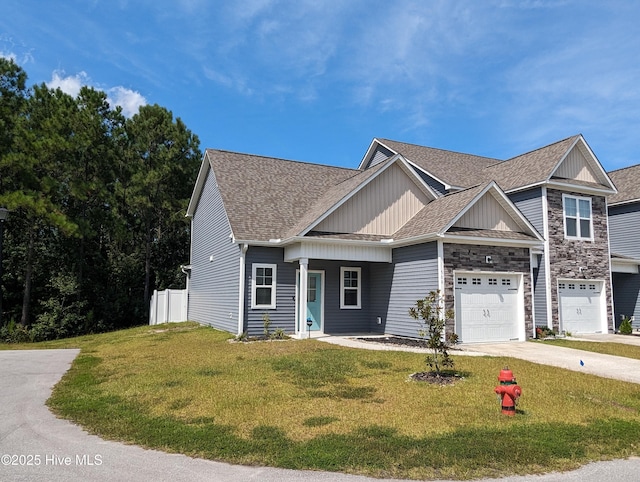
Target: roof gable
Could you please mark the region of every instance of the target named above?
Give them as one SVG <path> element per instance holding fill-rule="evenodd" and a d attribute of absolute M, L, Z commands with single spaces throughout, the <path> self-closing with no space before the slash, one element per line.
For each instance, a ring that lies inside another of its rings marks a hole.
<path fill-rule="evenodd" d="M 389 235 L 395 232 L 426 205 L 435 198 L 424 186 L 416 183 L 415 176 L 411 176 L 401 162 L 393 162 L 378 175 L 373 178 L 361 189 L 343 203 L 322 221 L 313 226 L 313 230 L 322 232 Z"/>
<path fill-rule="evenodd" d="M 319 199 L 314 206 L 287 235 L 290 236 L 305 235 L 311 231 L 320 231 L 369 234 L 381 234 L 377 231 L 389 231 L 391 225 L 395 225 L 400 221 L 392 219 L 393 215 L 398 215 L 404 206 L 413 215 L 417 211 L 416 206 L 421 206 L 437 196 L 408 165 L 402 156 L 396 155 L 386 161 L 363 171 L 347 181 L 335 186 Z M 401 202 L 398 206 L 387 206 L 386 202 Z M 401 216 L 403 225 L 407 217 L 406 213 Z M 383 195 L 379 200 L 381 190 Z"/>
<path fill-rule="evenodd" d="M 581 135 L 576 135 L 549 145 L 496 164 L 489 166 L 484 170 L 483 177 L 487 180 L 494 180 L 507 192 L 523 188 L 554 181 L 560 179 L 569 183 L 589 187 L 611 191 L 615 189 L 603 168 Z"/>
<path fill-rule="evenodd" d="M 502 200 L 497 199 L 494 192 L 490 191 L 479 197 L 452 226 L 457 228 L 480 229 L 485 229 L 503 231 L 511 231 L 518 232 L 523 230 L 522 226 L 518 224 L 512 212 L 510 213 L 503 205 Z"/>
<path fill-rule="evenodd" d="M 531 224 L 520 212 L 499 187 L 496 183 L 492 181 L 483 185 L 449 194 L 434 201 L 424 208 L 410 221 L 393 236 L 395 240 L 417 238 L 426 235 L 443 235 L 448 232 L 455 231 L 459 234 L 463 230 L 494 232 L 513 233 L 516 238 L 523 238 L 542 240 L 539 234 Z"/>

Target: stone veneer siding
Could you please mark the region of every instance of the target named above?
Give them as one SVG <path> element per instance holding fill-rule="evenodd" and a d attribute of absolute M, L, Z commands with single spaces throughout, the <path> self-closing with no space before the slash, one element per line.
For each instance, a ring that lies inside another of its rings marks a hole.
<path fill-rule="evenodd" d="M 605 291 L 606 302 L 607 324 L 609 332 L 613 332 L 612 294 L 610 272 L 610 259 L 608 239 L 608 222 L 605 198 L 601 196 L 593 196 L 577 193 L 548 189 L 547 194 L 549 225 L 549 248 L 551 299 L 553 329 L 559 330 L 558 278 L 581 280 L 602 280 Z M 564 224 L 562 194 L 580 197 L 592 197 L 592 227 L 594 235 L 594 241 L 574 240 L 567 240 L 564 236 Z M 580 267 L 586 268 L 586 274 L 579 271 Z"/>
<path fill-rule="evenodd" d="M 530 261 L 530 248 L 454 244 L 444 243 L 444 267 L 445 309 L 454 309 L 454 270 L 459 270 L 485 272 L 495 272 L 522 273 L 524 299 L 525 333 L 526 338 L 531 338 L 533 334 L 533 315 L 532 292 Z M 455 330 L 455 324 L 454 320 L 447 321 L 446 332 L 452 334 Z M 487 254 L 493 259 L 491 264 L 485 263 Z"/>

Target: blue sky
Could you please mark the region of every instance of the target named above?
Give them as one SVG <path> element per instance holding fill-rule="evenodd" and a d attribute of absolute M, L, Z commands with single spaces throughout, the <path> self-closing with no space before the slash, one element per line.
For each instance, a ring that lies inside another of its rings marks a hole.
<path fill-rule="evenodd" d="M 84 84 L 106 91 L 111 101 L 120 104 L 129 116 L 143 103 L 163 105 L 182 119 L 207 147 L 356 168 L 374 136 L 502 159 L 506 159 L 581 132 L 607 171 L 640 162 L 640 2 L 611 0 L 482 0 L 380 0 L 257 0 L 231 1 L 185 0 L 72 0 L 64 1 L 4 0 L 0 20 L 0 56 L 13 58 L 28 74 L 30 84 L 45 82 L 73 94 Z"/>

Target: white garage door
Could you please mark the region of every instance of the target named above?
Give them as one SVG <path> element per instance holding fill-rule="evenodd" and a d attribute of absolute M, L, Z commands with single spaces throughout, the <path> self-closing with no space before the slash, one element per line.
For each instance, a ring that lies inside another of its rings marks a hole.
<path fill-rule="evenodd" d="M 576 280 L 561 280 L 558 284 L 558 291 L 560 307 L 561 325 L 561 329 L 573 333 L 593 333 L 602 331 L 601 299 L 602 285 L 602 281 Z"/>
<path fill-rule="evenodd" d="M 489 274 L 471 273 L 457 275 L 455 281 L 455 303 L 456 331 L 461 342 L 484 342 L 507 341 L 519 338 L 518 327 L 519 281 L 521 276 L 508 274 Z"/>

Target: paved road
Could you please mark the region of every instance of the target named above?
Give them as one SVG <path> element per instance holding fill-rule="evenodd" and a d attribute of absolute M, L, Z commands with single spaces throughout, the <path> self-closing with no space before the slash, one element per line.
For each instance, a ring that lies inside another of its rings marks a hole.
<path fill-rule="evenodd" d="M 103 440 L 87 433 L 77 426 L 53 416 L 44 404 L 53 386 L 66 371 L 79 350 L 34 350 L 30 351 L 0 351 L 0 405 L 3 415 L 0 419 L 0 481 L 157 481 L 224 481 L 235 482 L 254 480 L 264 482 L 314 481 L 377 482 L 382 480 L 334 473 L 237 466 L 160 452 Z M 575 481 L 597 482 L 611 480 L 626 482 L 637 481 L 640 470 L 640 459 L 591 464 L 571 473 L 540 476 L 503 478 L 499 482 L 538 482 Z"/>

